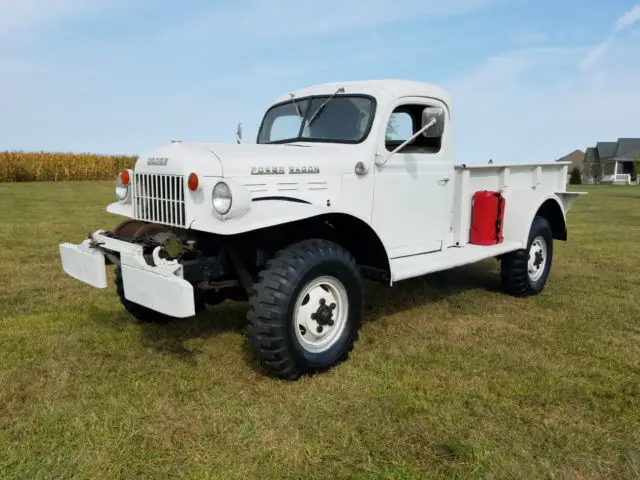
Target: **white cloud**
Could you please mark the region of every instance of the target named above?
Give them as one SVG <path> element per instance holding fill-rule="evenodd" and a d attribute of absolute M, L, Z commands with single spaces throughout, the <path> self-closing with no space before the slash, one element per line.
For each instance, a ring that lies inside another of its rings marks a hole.
<path fill-rule="evenodd" d="M 593 47 L 579 62 L 580 66 L 583 70 L 588 70 L 594 68 L 607 53 L 616 39 L 620 31 L 633 25 L 640 20 L 640 4 L 636 4 L 616 20 L 613 27 L 613 32 L 607 39 Z"/>
<path fill-rule="evenodd" d="M 614 27 L 614 31 L 618 31 L 631 26 L 640 20 L 640 4 L 636 4 L 628 11 L 619 18 L 615 23 Z"/>
<path fill-rule="evenodd" d="M 598 69 L 584 71 L 576 67 L 580 60 L 588 57 L 593 50 L 560 48 L 518 50 L 494 57 L 466 76 L 444 83 L 452 94 L 456 111 L 456 154 L 458 163 L 486 163 L 490 157 L 497 163 L 517 163 L 531 161 L 552 161 L 578 148 L 583 149 L 601 140 L 614 140 L 619 137 L 640 135 L 640 91 L 637 87 L 637 80 L 640 76 L 640 60 L 635 53 L 640 47 L 640 39 L 619 40 L 608 45 L 607 56 L 600 55 L 600 65 Z"/>
<path fill-rule="evenodd" d="M 55 1 L 47 0 L 0 0 L 0 33 L 10 33 L 11 31 L 35 28 L 48 24 L 54 23 L 62 19 L 85 13 L 95 7 L 99 0 L 59 0 Z"/>
<path fill-rule="evenodd" d="M 132 7 L 147 0 L 0 0 L 0 38 L 5 45 L 14 45 L 22 43 L 28 39 L 37 37 L 51 29 L 62 25 L 66 22 L 84 20 L 121 11 Z"/>
<path fill-rule="evenodd" d="M 582 70 L 588 70 L 593 68 L 606 54 L 612 45 L 613 43 L 613 38 L 610 38 L 597 45 L 588 51 L 587 55 L 583 57 L 580 61 L 579 65 Z"/>
<path fill-rule="evenodd" d="M 232 37 L 234 44 L 249 43 L 265 38 L 297 37 L 303 40 L 311 36 L 355 32 L 360 33 L 364 30 L 370 30 L 399 21 L 434 16 L 446 16 L 463 14 L 497 4 L 505 0 L 458 0 L 454 2 L 445 2 L 438 0 L 368 0 L 364 9 L 362 3 L 342 0 L 325 0 L 320 3 L 310 0 L 279 0 L 277 3 L 271 0 L 249 0 L 227 4 L 217 5 L 179 23 L 175 27 L 166 32 L 165 41 L 173 43 L 186 41 L 191 42 L 196 38 L 214 36 L 227 39 Z"/>

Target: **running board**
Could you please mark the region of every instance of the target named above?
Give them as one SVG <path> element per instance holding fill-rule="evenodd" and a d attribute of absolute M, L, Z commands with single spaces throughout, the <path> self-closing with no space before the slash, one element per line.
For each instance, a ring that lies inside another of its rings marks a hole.
<path fill-rule="evenodd" d="M 398 258 L 391 260 L 392 282 L 395 282 L 473 263 L 523 248 L 521 243 L 512 241 L 490 246 L 483 246 L 468 244 L 462 247 L 451 247 L 446 250 L 424 254 Z"/>

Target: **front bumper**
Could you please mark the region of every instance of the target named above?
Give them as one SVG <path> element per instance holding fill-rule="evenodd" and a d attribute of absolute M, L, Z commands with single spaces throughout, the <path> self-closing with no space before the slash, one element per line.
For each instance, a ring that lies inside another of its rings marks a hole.
<path fill-rule="evenodd" d="M 156 258 L 156 265 L 149 265 L 143 255 L 142 246 L 105 236 L 104 231 L 99 230 L 79 244 L 64 243 L 59 246 L 62 268 L 69 276 L 97 288 L 107 288 L 106 269 L 106 258 L 118 253 L 121 268 L 125 299 L 166 315 L 181 318 L 186 318 L 195 315 L 194 289 L 192 285 L 183 278 L 183 267 L 176 261 L 168 261 Z"/>

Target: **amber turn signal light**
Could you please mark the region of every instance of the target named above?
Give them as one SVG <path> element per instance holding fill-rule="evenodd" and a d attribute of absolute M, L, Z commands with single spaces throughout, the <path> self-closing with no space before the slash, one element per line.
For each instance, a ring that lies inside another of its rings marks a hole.
<path fill-rule="evenodd" d="M 191 191 L 195 191 L 197 190 L 199 185 L 199 181 L 198 177 L 195 173 L 191 173 L 188 178 L 188 186 Z"/>

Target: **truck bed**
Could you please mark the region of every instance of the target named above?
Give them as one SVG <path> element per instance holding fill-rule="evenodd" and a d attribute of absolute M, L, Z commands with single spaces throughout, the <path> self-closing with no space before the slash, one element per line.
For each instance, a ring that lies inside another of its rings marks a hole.
<path fill-rule="evenodd" d="M 474 193 L 481 190 L 500 191 L 505 198 L 505 210 L 504 231 L 505 241 L 521 241 L 521 232 L 516 230 L 516 220 L 520 216 L 529 214 L 535 206 L 534 202 L 542 203 L 543 199 L 566 192 L 566 187 L 569 162 L 548 162 L 535 164 L 471 165 L 455 165 L 453 217 L 449 237 L 443 246 L 463 246 L 468 243 L 471 217 L 472 199 Z"/>
<path fill-rule="evenodd" d="M 539 207 L 550 198 L 558 199 L 565 213 L 573 201 L 583 193 L 573 192 L 566 192 L 566 185 L 569 161 L 530 164 L 476 165 L 455 165 L 453 206 L 449 233 L 445 237 L 441 250 L 422 254 L 391 259 L 392 282 L 398 281 L 468 264 L 497 256 L 526 247 L 528 233 L 533 216 Z M 505 210 L 503 230 L 504 240 L 501 244 L 484 246 L 469 244 L 473 194 L 480 190 L 498 191 L 502 193 L 505 199 Z"/>

